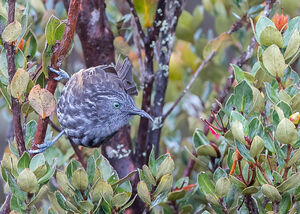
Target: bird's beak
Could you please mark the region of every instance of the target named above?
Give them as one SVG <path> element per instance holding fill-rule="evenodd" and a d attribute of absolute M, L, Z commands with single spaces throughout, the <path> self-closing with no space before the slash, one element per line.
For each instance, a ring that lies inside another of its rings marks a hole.
<path fill-rule="evenodd" d="M 134 108 L 131 113 L 135 115 L 139 115 L 139 116 L 147 118 L 153 122 L 153 119 L 149 114 L 142 110 L 137 108 Z"/>

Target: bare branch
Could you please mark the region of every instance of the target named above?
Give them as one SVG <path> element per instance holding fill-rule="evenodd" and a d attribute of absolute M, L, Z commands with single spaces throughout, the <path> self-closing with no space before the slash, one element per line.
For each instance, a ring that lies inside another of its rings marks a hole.
<path fill-rule="evenodd" d="M 127 0 L 127 2 L 130 8 L 130 10 L 133 16 L 133 18 L 135 22 L 137 29 L 138 32 L 143 43 L 144 45 L 145 41 L 145 34 L 144 32 L 138 16 L 133 3 L 132 0 Z"/>
<path fill-rule="evenodd" d="M 197 78 L 200 73 L 208 63 L 214 56 L 215 55 L 215 51 L 212 51 L 208 56 L 201 64 L 196 71 L 191 79 L 187 85 L 181 93 L 175 102 L 165 115 L 163 115 L 163 117 L 162 121 L 164 121 L 165 120 L 167 116 L 169 116 L 172 111 L 173 111 L 176 106 L 182 99 L 189 90 L 192 85 Z"/>
<path fill-rule="evenodd" d="M 25 146 L 24 138 L 23 133 L 21 121 L 21 111 L 19 101 L 15 98 L 11 96 L 12 104 L 11 109 L 12 107 L 13 120 L 14 132 L 16 139 L 18 151 L 19 155 L 21 156 L 26 149 Z M 7 60 L 8 69 L 9 77 L 9 82 L 11 82 L 16 72 L 15 61 L 15 52 L 14 41 L 9 42 L 11 43 L 6 43 L 5 46 L 7 50 L 6 54 Z M 8 24 L 14 22 L 15 18 L 15 0 L 9 0 L 8 5 L 9 5 L 8 18 Z"/>

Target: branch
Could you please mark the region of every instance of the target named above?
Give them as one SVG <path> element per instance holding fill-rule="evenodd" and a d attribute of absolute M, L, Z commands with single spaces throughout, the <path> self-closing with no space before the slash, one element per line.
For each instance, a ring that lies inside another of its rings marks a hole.
<path fill-rule="evenodd" d="M 14 132 L 16 139 L 17 144 L 18 152 L 20 156 L 22 155 L 24 151 L 26 151 L 23 133 L 21 122 L 21 111 L 19 101 L 15 98 L 11 96 L 12 104 L 11 109 L 12 107 L 13 120 Z M 15 50 L 14 43 L 12 40 L 10 43 L 6 43 L 5 46 L 7 50 L 6 54 L 8 67 L 9 80 L 10 84 L 16 72 L 15 61 Z M 9 5 L 8 18 L 8 24 L 12 23 L 15 19 L 15 0 L 9 0 L 8 5 Z"/>
<path fill-rule="evenodd" d="M 145 71 L 142 75 L 144 82 L 144 86 L 142 104 L 141 108 L 148 113 L 150 113 L 151 105 L 151 99 L 153 83 L 154 79 L 153 70 L 153 63 L 154 49 L 153 45 L 154 45 L 158 37 L 160 32 L 160 28 L 162 21 L 165 17 L 165 13 L 164 13 L 166 5 L 166 0 L 159 0 L 157 4 L 156 13 L 155 18 L 153 23 L 153 27 L 147 29 L 147 37 L 145 37 L 145 41 L 144 45 L 145 47 L 145 62 L 144 60 L 145 67 Z M 136 167 L 141 167 L 143 163 L 146 163 L 146 157 L 142 155 L 146 150 L 146 142 L 149 135 L 149 121 L 145 118 L 141 118 L 139 126 L 137 139 L 135 156 L 136 160 Z"/>
<path fill-rule="evenodd" d="M 187 85 L 181 93 L 175 102 L 172 106 L 168 111 L 168 112 L 163 115 L 162 121 L 163 121 L 167 118 L 166 117 L 170 115 L 170 114 L 182 99 L 189 90 L 192 85 L 197 78 L 200 73 L 208 63 L 214 57 L 215 53 L 215 51 L 212 51 L 208 56 L 201 64 L 196 71 L 191 79 Z"/>
<path fill-rule="evenodd" d="M 142 28 L 142 25 L 141 24 L 138 16 L 133 3 L 132 0 L 127 0 L 127 2 L 130 8 L 130 10 L 133 16 L 133 18 L 135 22 L 136 26 L 138 30 L 137 30 L 143 43 L 144 46 L 145 42 L 145 34 Z"/>
<path fill-rule="evenodd" d="M 155 85 L 156 83 L 153 110 L 153 115 L 155 118 L 163 116 L 162 115 L 165 97 L 166 92 L 168 83 L 169 75 L 169 63 L 174 44 L 174 40 L 178 19 L 173 17 L 179 17 L 182 11 L 183 0 L 179 1 L 173 2 L 168 2 L 166 8 L 172 8 L 171 10 L 167 11 L 167 9 L 163 11 L 165 18 L 164 22 L 167 21 L 168 28 L 163 27 L 160 29 L 161 33 L 160 46 L 160 54 L 158 63 L 159 67 L 158 71 L 156 72 L 155 79 Z M 149 142 L 147 142 L 147 156 L 150 155 L 151 150 L 154 145 L 155 151 L 155 155 L 158 156 L 159 150 L 159 143 L 161 131 L 161 128 L 150 131 L 149 138 Z"/>
<path fill-rule="evenodd" d="M 12 195 L 11 191 L 6 197 L 5 201 L 1 207 L 0 214 L 9 214 L 11 210 L 10 209 L 10 200 L 12 196 Z"/>
<path fill-rule="evenodd" d="M 67 21 L 62 41 L 54 48 L 53 54 L 51 60 L 51 65 L 54 69 L 58 69 L 61 65 L 65 57 L 69 50 L 74 36 L 79 10 L 80 0 L 71 0 L 70 2 Z M 47 128 L 48 122 L 47 120 L 42 119 L 42 117 L 39 117 L 33 145 L 33 149 L 37 149 L 36 145 L 38 144 L 42 144 L 44 140 Z M 49 78 L 47 82 L 47 90 L 51 92 L 53 94 L 55 91 L 57 85 L 57 81 L 55 80 L 56 74 L 52 72 L 49 73 Z"/>

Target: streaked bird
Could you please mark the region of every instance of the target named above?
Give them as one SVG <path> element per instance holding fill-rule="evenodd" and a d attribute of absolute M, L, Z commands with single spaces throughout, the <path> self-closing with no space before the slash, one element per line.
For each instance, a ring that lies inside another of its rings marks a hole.
<path fill-rule="evenodd" d="M 71 138 L 75 144 L 90 147 L 97 147 L 106 142 L 123 126 L 129 122 L 133 115 L 138 115 L 152 120 L 151 116 L 144 111 L 137 108 L 132 96 L 137 95 L 136 85 L 132 77 L 132 65 L 128 58 L 124 58 L 123 64 L 119 62 L 115 65 L 102 65 L 81 70 L 72 76 L 62 90 L 57 106 L 57 116 L 63 131 L 56 136 L 51 142 L 45 142 L 41 145 L 37 145 L 38 149 L 29 151 L 32 153 L 39 153 L 44 151 L 51 146 L 64 134 Z M 69 77 L 63 70 L 56 71 L 52 68 L 48 68 L 59 75 L 56 80 Z"/>

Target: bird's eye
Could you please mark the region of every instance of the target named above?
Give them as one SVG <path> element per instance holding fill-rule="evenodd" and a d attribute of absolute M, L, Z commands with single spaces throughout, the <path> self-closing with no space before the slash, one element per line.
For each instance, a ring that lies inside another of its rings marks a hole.
<path fill-rule="evenodd" d="M 113 107 L 117 109 L 120 108 L 120 103 L 118 102 L 114 102 L 113 105 Z"/>

